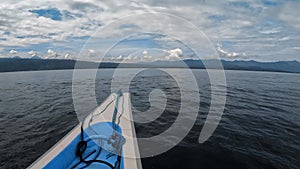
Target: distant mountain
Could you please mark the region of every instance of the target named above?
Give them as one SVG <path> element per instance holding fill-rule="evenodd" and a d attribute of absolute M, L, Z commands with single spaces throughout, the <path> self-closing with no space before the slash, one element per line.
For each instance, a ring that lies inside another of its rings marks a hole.
<path fill-rule="evenodd" d="M 98 67 L 105 68 L 116 68 L 118 64 L 116 63 L 101 63 L 99 66 L 98 63 L 92 62 L 79 61 L 62 59 L 35 59 L 25 58 L 21 59 L 9 58 L 0 58 L 0 72 L 5 72 L 24 71 L 45 70 L 53 70 L 70 69 L 74 69 L 76 62 L 81 63 L 75 68 L 82 69 L 86 69 Z"/>
<path fill-rule="evenodd" d="M 268 62 L 259 62 L 251 60 L 252 61 L 231 61 L 221 60 L 222 65 L 224 70 L 238 70 L 259 71 L 264 71 L 281 72 L 300 73 L 300 62 L 296 61 L 290 61 Z M 182 61 L 158 61 L 147 63 L 139 63 L 144 67 L 148 67 L 157 68 L 161 67 L 166 68 L 181 68 L 188 66 L 189 68 L 196 69 L 220 69 L 220 61 L 216 60 L 196 60 L 188 59 L 183 61 L 185 64 L 185 66 L 182 63 Z"/>
<path fill-rule="evenodd" d="M 234 60 L 236 61 L 231 61 L 221 60 L 222 65 L 225 70 L 239 70 L 260 71 L 266 71 L 283 72 L 300 73 L 300 62 L 296 61 L 288 61 L 268 62 L 259 62 L 251 60 L 252 61 L 240 61 Z M 186 60 L 185 63 L 190 67 L 195 68 L 199 67 L 203 67 L 203 65 L 202 61 L 198 60 Z M 210 69 L 218 68 L 217 64 L 218 65 L 216 60 L 206 60 L 205 62 L 207 66 L 207 68 L 212 68 Z"/>
<path fill-rule="evenodd" d="M 187 66 L 183 66 L 182 61 L 162 61 L 134 63 L 122 63 L 122 64 L 110 62 L 104 62 L 100 64 L 94 62 L 80 61 L 70 60 L 62 59 L 64 60 L 54 59 L 43 59 L 35 57 L 30 59 L 26 58 L 0 58 L 0 72 L 24 71 L 43 70 L 74 69 L 76 62 L 81 63 L 76 66 L 77 69 L 102 68 L 115 68 L 119 67 L 124 68 L 184 68 Z M 221 60 L 222 65 L 225 70 L 238 70 L 261 71 L 286 72 L 295 73 L 300 73 L 300 63 L 297 61 L 290 61 L 268 62 L 246 61 L 229 61 Z M 205 61 L 188 59 L 183 61 L 189 68 L 194 69 L 219 69 L 219 61 L 215 60 L 203 60 Z"/>
<path fill-rule="evenodd" d="M 41 57 L 37 56 L 32 56 L 31 59 L 43 59 Z"/>
<path fill-rule="evenodd" d="M 23 59 L 19 56 L 14 56 L 13 59 Z"/>
<path fill-rule="evenodd" d="M 225 69 L 230 69 L 237 70 L 235 69 L 247 70 L 266 71 L 284 72 L 299 73 L 300 73 L 300 63 L 297 61 L 286 61 L 270 62 L 266 62 L 248 61 L 231 61 L 233 62 L 223 60 L 222 62 Z"/>

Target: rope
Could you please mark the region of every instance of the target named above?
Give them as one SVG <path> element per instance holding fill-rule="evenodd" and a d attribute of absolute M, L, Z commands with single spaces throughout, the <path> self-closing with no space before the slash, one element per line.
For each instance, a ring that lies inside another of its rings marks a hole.
<path fill-rule="evenodd" d="M 92 114 L 92 115 L 90 119 L 88 124 L 88 128 L 89 128 L 97 135 L 98 134 L 90 125 L 94 117 L 100 115 L 105 111 L 107 110 L 107 108 L 117 99 L 113 96 L 115 95 L 111 95 L 114 97 L 113 100 L 112 100 L 107 104 L 103 110 L 96 114 Z M 83 123 L 81 124 L 84 124 L 84 120 Z"/>
<path fill-rule="evenodd" d="M 97 163 L 101 163 L 106 165 L 112 169 L 115 169 L 115 167 L 111 164 L 105 161 L 101 160 L 95 160 L 97 159 L 91 160 L 85 160 L 83 157 L 83 155 L 87 147 L 87 143 L 88 142 L 84 141 L 84 133 L 82 125 L 81 128 L 81 141 L 78 143 L 76 151 L 76 155 L 79 157 L 80 161 L 80 163 L 78 163 L 74 166 L 71 168 L 74 169 L 78 164 L 83 163 L 87 164 L 84 168 L 88 166 L 89 164 L 97 162 Z"/>
<path fill-rule="evenodd" d="M 93 119 L 93 117 L 97 116 L 101 114 L 116 100 L 114 112 L 112 120 L 113 128 L 113 133 L 112 137 L 118 137 L 117 140 L 116 144 L 114 145 L 117 150 L 117 152 L 118 156 L 114 166 L 111 164 L 105 161 L 96 159 L 99 155 L 101 151 L 101 147 L 99 147 L 99 150 L 97 154 L 93 160 L 86 160 L 82 157 L 84 153 L 87 148 L 87 141 L 84 140 L 84 134 L 83 125 L 86 118 L 84 118 L 84 119 L 81 126 L 81 141 L 77 144 L 76 155 L 80 158 L 80 162 L 73 166 L 72 169 L 76 167 L 81 163 L 85 163 L 86 165 L 82 168 L 84 168 L 95 162 L 104 164 L 111 168 L 112 169 L 117 169 L 120 167 L 121 155 L 120 155 L 122 150 L 121 146 L 125 143 L 125 138 L 122 136 L 120 136 L 115 133 L 116 129 L 120 122 L 120 119 L 124 112 L 124 98 L 123 96 L 122 103 L 122 112 L 119 116 L 118 118 L 118 122 L 116 123 L 117 114 L 118 112 L 118 108 L 119 98 L 123 95 L 121 90 L 120 90 L 116 93 L 117 95 L 118 96 L 108 103 L 102 111 L 96 114 L 92 114 L 92 115 L 89 121 L 88 126 L 95 134 L 98 134 L 90 125 Z"/>
<path fill-rule="evenodd" d="M 112 121 L 114 130 L 116 130 L 117 127 L 116 120 L 117 115 L 118 111 L 118 107 L 119 99 L 122 95 L 123 96 L 122 92 L 120 89 L 117 93 L 117 95 L 115 107 L 113 116 Z M 123 100 L 124 102 L 124 99 Z"/>

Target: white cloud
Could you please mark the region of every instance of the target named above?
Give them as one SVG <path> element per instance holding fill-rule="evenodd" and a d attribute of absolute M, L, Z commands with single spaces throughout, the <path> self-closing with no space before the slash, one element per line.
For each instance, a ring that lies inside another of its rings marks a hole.
<path fill-rule="evenodd" d="M 121 55 L 117 57 L 113 57 L 113 60 L 120 61 L 121 61 L 125 58 Z"/>
<path fill-rule="evenodd" d="M 12 51 L 11 49 L 9 53 L 12 54 L 17 54 L 18 52 L 16 50 L 12 49 Z"/>
<path fill-rule="evenodd" d="M 167 57 L 166 55 L 165 58 L 165 59 L 170 60 L 176 60 L 180 59 L 183 55 L 183 51 L 181 49 L 177 48 L 175 49 L 170 50 L 168 51 L 164 51 L 168 53 Z"/>
<path fill-rule="evenodd" d="M 238 58 L 247 58 L 247 57 L 246 53 L 242 53 L 230 52 L 224 50 L 221 44 L 218 44 L 217 46 L 217 50 L 221 58 L 233 59 Z"/>
<path fill-rule="evenodd" d="M 147 61 L 153 60 L 152 59 L 152 57 L 147 50 L 145 50 L 142 52 L 143 56 L 142 60 Z M 135 61 L 137 58 L 136 56 Z"/>
<path fill-rule="evenodd" d="M 106 26 L 121 17 L 148 12 L 161 12 L 181 17 L 191 22 L 198 28 L 206 34 L 213 44 L 222 41 L 229 41 L 240 45 L 226 46 L 226 50 L 239 52 L 222 53 L 227 57 L 238 57 L 245 53 L 253 55 L 258 54 L 262 57 L 269 56 L 280 53 L 278 50 L 284 51 L 283 49 L 300 43 L 300 21 L 298 16 L 299 2 L 282 2 L 275 6 L 265 6 L 262 1 L 248 0 L 244 1 L 240 0 L 236 0 L 224 1 L 220 0 L 212 1 L 204 1 L 190 0 L 186 1 L 172 0 L 168 0 L 163 3 L 157 0 L 149 0 L 135 1 L 107 0 L 102 1 L 94 0 L 77 1 L 61 0 L 39 1 L 41 0 L 28 0 L 20 1 L 2 0 L 0 7 L 0 35 L 4 40 L 0 40 L 0 48 L 22 47 L 27 48 L 34 44 L 39 44 L 48 43 L 51 45 L 58 43 L 67 45 L 71 42 L 77 41 L 76 37 L 88 36 L 92 35 L 97 30 Z M 161 28 L 167 28 L 161 32 L 163 34 L 168 33 L 178 39 L 197 45 L 202 49 L 203 46 L 208 44 L 204 41 L 200 42 L 195 39 L 195 32 L 186 31 L 183 27 L 185 22 L 176 22 L 165 20 L 153 23 L 146 18 L 137 20 L 133 16 L 131 19 L 125 20 L 136 25 L 136 27 L 128 27 L 124 30 L 119 27 L 128 22 L 123 22 L 113 25 L 113 29 L 109 29 L 100 33 L 101 37 L 105 37 L 105 39 L 116 38 L 121 38 L 127 32 L 155 31 Z M 28 11 L 34 9 L 48 9 L 50 8 L 57 8 L 62 14 L 62 21 L 53 20 L 45 17 L 40 17 Z M 293 43 L 288 40 L 283 40 L 277 44 L 277 40 L 283 37 L 288 37 L 293 38 Z M 166 39 L 161 38 L 161 43 L 172 44 Z M 96 56 L 96 53 L 88 52 L 87 55 L 92 58 Z M 54 56 L 58 57 L 57 53 L 64 53 L 72 51 L 56 51 Z M 48 50 L 44 49 L 38 52 L 42 55 Z M 53 57 L 53 54 L 46 53 L 47 57 Z M 284 59 L 288 59 L 288 56 L 280 56 Z M 274 45 L 265 48 L 266 44 Z M 295 52 L 288 55 L 298 55 Z M 176 25 L 176 29 L 171 25 Z M 46 48 L 56 48 L 51 46 Z M 223 48 L 218 52 L 222 52 Z"/>
<path fill-rule="evenodd" d="M 300 47 L 298 46 L 294 47 L 291 48 L 295 50 L 300 50 Z"/>
<path fill-rule="evenodd" d="M 146 50 L 141 53 L 145 56 L 149 55 L 148 54 L 148 50 L 147 52 Z"/>
<path fill-rule="evenodd" d="M 265 34 L 274 34 L 282 32 L 281 31 L 281 29 L 279 28 L 274 28 L 267 30 L 263 30 L 259 31 L 260 33 Z"/>
<path fill-rule="evenodd" d="M 91 49 L 87 50 L 87 52 L 86 56 L 89 58 L 95 58 L 97 56 L 97 52 L 95 50 Z"/>
<path fill-rule="evenodd" d="M 27 53 L 32 57 L 37 56 L 38 53 L 35 51 L 32 50 Z"/>
<path fill-rule="evenodd" d="M 90 50 L 89 48 L 88 53 L 94 54 L 95 52 L 95 50 L 91 49 Z"/>
<path fill-rule="evenodd" d="M 54 59 L 58 57 L 58 55 L 54 50 L 50 49 L 48 49 L 47 53 L 49 54 L 45 57 L 48 59 Z"/>
<path fill-rule="evenodd" d="M 64 57 L 64 59 L 72 59 L 71 55 L 68 53 L 66 53 Z"/>

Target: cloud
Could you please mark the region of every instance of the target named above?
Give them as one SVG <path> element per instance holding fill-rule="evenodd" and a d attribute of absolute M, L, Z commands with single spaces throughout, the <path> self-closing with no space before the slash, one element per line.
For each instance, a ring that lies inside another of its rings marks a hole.
<path fill-rule="evenodd" d="M 289 2 L 285 3 L 282 9 L 279 13 L 279 18 L 286 23 L 287 23 L 288 26 L 293 28 L 297 30 L 300 30 L 300 19 L 299 17 L 295 17 L 299 15 L 300 3 L 299 1 L 295 1 L 293 2 Z"/>
<path fill-rule="evenodd" d="M 64 59 L 72 59 L 71 55 L 68 53 L 66 53 L 64 57 Z"/>
<path fill-rule="evenodd" d="M 292 47 L 292 49 L 296 50 L 300 50 L 300 47 L 296 46 L 298 47 Z"/>
<path fill-rule="evenodd" d="M 87 52 L 87 57 L 93 58 L 97 56 L 97 54 L 95 50 L 93 49 L 89 49 Z"/>
<path fill-rule="evenodd" d="M 147 52 L 146 50 L 141 53 L 145 56 L 149 55 L 148 54 L 148 50 Z"/>
<path fill-rule="evenodd" d="M 9 53 L 12 54 L 17 54 L 18 52 L 16 50 L 12 49 L 12 51 L 11 49 Z"/>
<path fill-rule="evenodd" d="M 47 53 L 49 54 L 45 57 L 48 59 L 54 59 L 58 57 L 59 56 L 54 50 L 50 49 L 48 49 Z"/>
<path fill-rule="evenodd" d="M 89 48 L 88 53 L 95 53 L 95 50 L 91 49 L 90 50 Z"/>
<path fill-rule="evenodd" d="M 280 28 L 272 28 L 268 30 L 265 30 L 259 31 L 260 33 L 265 34 L 273 34 L 280 33 L 281 32 Z"/>
<path fill-rule="evenodd" d="M 38 53 L 35 51 L 32 50 L 27 53 L 32 57 L 37 56 Z"/>
<path fill-rule="evenodd" d="M 228 52 L 224 50 L 221 44 L 218 44 L 217 46 L 217 50 L 221 58 L 233 59 L 238 58 L 247 58 L 247 57 L 246 53 L 240 53 L 232 52 Z"/>
<path fill-rule="evenodd" d="M 125 59 L 124 58 L 122 55 L 117 56 L 119 57 L 113 57 L 113 60 L 117 61 L 121 61 Z"/>
<path fill-rule="evenodd" d="M 104 11 L 104 9 L 100 6 L 96 5 L 99 3 L 91 2 L 87 2 L 71 1 L 67 1 L 68 6 L 69 4 L 70 9 L 76 11 L 84 13 L 88 13 L 93 12 L 100 13 Z"/>
<path fill-rule="evenodd" d="M 145 0 L 128 2 L 119 0 L 106 0 L 102 1 L 94 0 L 81 1 L 57 0 L 44 1 L 36 0 L 13 1 L 9 0 L 2 0 L 0 7 L 0 48 L 4 48 L 3 53 L 8 51 L 7 49 L 15 48 L 19 51 L 28 51 L 28 49 L 36 50 L 41 55 L 52 55 L 47 52 L 47 48 L 52 48 L 57 49 L 54 53 L 62 54 L 75 51 L 79 51 L 84 40 L 79 38 L 92 36 L 100 28 L 104 28 L 120 18 L 127 16 L 149 12 L 161 12 L 180 17 L 194 24 L 194 26 L 205 33 L 205 34 L 214 45 L 221 41 L 228 41 L 239 44 L 225 47 L 227 51 L 238 51 L 236 52 L 226 52 L 222 47 L 219 52 L 225 57 L 243 57 L 243 53 L 249 54 L 249 56 L 258 55 L 263 59 L 268 60 L 276 59 L 280 58 L 285 59 L 294 58 L 298 54 L 295 50 L 289 51 L 284 49 L 291 48 L 300 43 L 300 22 L 298 16 L 299 2 L 265 0 L 261 1 L 249 0 L 245 1 L 239 0 L 221 1 L 223 0 L 209 1 L 187 0 L 189 1 L 168 0 L 163 3 L 157 0 Z M 132 18 L 115 25 L 110 29 L 99 34 L 99 44 L 108 43 L 117 38 L 121 38 L 126 33 L 158 30 L 158 28 L 166 28 L 160 33 L 164 34 L 168 33 L 180 40 L 193 43 L 200 48 L 209 43 L 200 42 L 195 39 L 195 32 L 191 32 L 180 28 L 185 27 L 184 22 L 169 22 L 165 20 L 151 24 L 148 18 L 137 20 L 133 17 Z M 156 42 L 166 50 L 174 49 L 176 47 L 180 47 L 186 54 L 185 49 L 175 44 L 167 37 L 157 37 Z M 67 49 L 55 48 L 58 46 L 69 46 L 68 51 L 61 51 Z M 97 54 L 87 53 L 87 57 L 94 58 Z M 292 40 L 279 40 L 289 36 Z M 39 49 L 40 45 L 48 46 L 45 49 Z M 170 25 L 176 25 L 176 29 Z M 130 47 L 135 47 L 133 43 Z M 176 58 L 176 55 L 170 57 Z"/>
<path fill-rule="evenodd" d="M 148 61 L 152 59 L 152 57 L 147 50 L 145 50 L 141 53 L 143 54 L 143 58 L 142 59 L 146 61 Z M 136 57 L 136 59 L 137 59 L 137 58 Z"/>
<path fill-rule="evenodd" d="M 183 51 L 181 49 L 177 48 L 175 49 L 170 50 L 168 51 L 164 51 L 169 54 L 166 56 L 165 55 L 165 59 L 170 60 L 176 60 L 182 58 L 183 54 Z"/>

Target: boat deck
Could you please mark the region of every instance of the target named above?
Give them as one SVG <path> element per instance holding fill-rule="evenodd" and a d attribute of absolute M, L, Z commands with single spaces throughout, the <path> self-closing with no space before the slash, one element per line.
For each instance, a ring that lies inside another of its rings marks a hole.
<path fill-rule="evenodd" d="M 123 95 L 119 97 L 117 118 L 117 122 L 119 119 L 119 126 L 122 131 L 122 135 L 125 137 L 126 141 L 123 147 L 123 159 L 124 169 L 140 169 L 142 168 L 139 151 L 138 144 L 136 140 L 136 134 L 134 126 L 131 108 L 130 95 L 129 93 L 123 93 Z M 62 139 L 43 155 L 27 168 L 34 169 L 38 169 L 43 168 L 55 157 L 70 144 L 70 142 L 76 138 L 81 132 L 80 128 L 81 124 L 79 124 Z M 86 118 L 87 121 L 94 115 L 91 125 L 101 122 L 111 122 L 116 103 L 115 94 L 112 94 L 98 107 Z M 105 110 L 101 115 L 97 115 L 98 112 L 103 112 L 101 111 Z M 107 106 L 111 101 L 111 103 L 107 108 Z M 84 126 L 85 128 L 89 126 Z"/>

